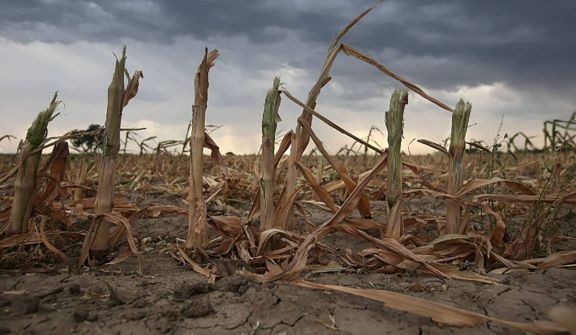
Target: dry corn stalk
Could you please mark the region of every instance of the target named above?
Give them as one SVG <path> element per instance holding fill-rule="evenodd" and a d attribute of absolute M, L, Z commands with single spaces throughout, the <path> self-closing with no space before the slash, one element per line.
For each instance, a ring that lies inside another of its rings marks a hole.
<path fill-rule="evenodd" d="M 80 165 L 77 177 L 76 178 L 76 184 L 80 186 L 85 186 L 86 182 L 87 182 L 88 172 L 90 168 L 90 163 L 87 162 L 89 161 L 82 160 L 81 162 L 80 160 Z M 83 188 L 81 187 L 76 187 L 78 188 L 74 189 L 73 198 L 74 202 L 80 202 L 83 198 Z"/>
<path fill-rule="evenodd" d="M 390 109 L 385 115 L 385 121 L 388 133 L 387 139 L 389 147 L 387 167 L 387 192 L 388 216 L 388 220 L 386 228 L 386 235 L 399 240 L 403 234 L 403 228 L 401 210 L 402 212 L 402 179 L 401 172 L 402 168 L 401 157 L 401 147 L 403 132 L 403 118 L 405 105 L 408 103 L 408 89 L 395 90 L 390 101 Z"/>
<path fill-rule="evenodd" d="M 108 88 L 108 101 L 102 152 L 100 159 L 99 174 L 99 180 L 95 203 L 95 209 L 96 215 L 111 213 L 113 208 L 113 198 L 115 173 L 121 141 L 120 139 L 121 121 L 123 109 L 128 103 L 138 92 L 139 79 L 143 76 L 141 71 L 136 71 L 131 79 L 125 67 L 126 59 L 126 47 L 124 47 L 120 59 L 116 59 L 114 74 L 111 83 Z M 100 256 L 106 253 L 109 248 L 109 238 L 110 222 L 103 216 L 93 236 L 87 236 L 85 243 L 90 243 L 90 251 L 95 255 Z M 128 79 L 128 84 L 125 88 L 124 82 L 125 75 Z M 93 238 L 91 242 L 89 238 Z"/>
<path fill-rule="evenodd" d="M 30 217 L 33 205 L 33 199 L 36 192 L 38 170 L 41 159 L 42 152 L 39 148 L 46 139 L 48 123 L 56 117 L 55 110 L 59 103 L 55 94 L 48 108 L 44 111 L 40 112 L 28 130 L 19 154 L 19 166 L 14 186 L 14 194 L 10 216 L 10 220 L 6 232 L 8 236 L 17 234 L 26 233 L 28 230 L 28 221 Z"/>
<path fill-rule="evenodd" d="M 278 77 L 274 77 L 273 86 L 268 92 L 266 96 L 262 121 L 262 140 L 261 163 L 261 190 L 260 194 L 261 198 L 261 221 L 260 230 L 267 230 L 273 228 L 285 229 L 284 222 L 274 220 L 275 209 L 274 208 L 274 179 L 275 175 L 274 166 L 274 150 L 277 122 L 281 121 L 278 111 L 281 101 L 279 89 L 280 81 Z"/>
<path fill-rule="evenodd" d="M 203 157 L 203 149 L 205 142 L 205 115 L 207 107 L 209 82 L 208 79 L 208 73 L 218 55 L 218 50 L 214 49 L 208 53 L 208 49 L 206 47 L 204 57 L 196 72 L 195 81 L 195 100 L 192 109 L 192 127 L 190 139 L 190 181 L 188 203 L 189 201 L 189 221 L 188 232 L 185 246 L 187 250 L 194 249 L 200 249 L 204 247 L 207 242 L 206 219 L 206 206 L 203 194 L 203 170 L 204 166 Z"/>
<path fill-rule="evenodd" d="M 322 88 L 331 80 L 330 71 L 335 60 L 342 47 L 341 41 L 345 34 L 359 21 L 369 13 L 376 7 L 381 4 L 384 0 L 379 0 L 352 20 L 340 31 L 332 42 L 330 46 L 319 76 L 318 80 L 309 92 L 306 104 L 308 108 L 304 108 L 300 117 L 303 122 L 310 125 L 312 124 L 312 115 L 307 109 L 314 109 L 316 105 L 316 101 L 320 94 Z M 296 164 L 301 158 L 311 138 L 298 122 L 294 140 L 291 147 L 290 155 L 286 179 L 286 185 L 282 194 L 281 203 L 291 207 L 293 204 L 290 199 L 294 199 L 294 192 L 296 192 L 296 179 L 297 177 Z M 292 230 L 294 222 L 293 210 L 284 212 L 286 213 L 283 217 L 277 218 L 281 221 L 287 221 L 286 226 L 288 230 Z"/>
<path fill-rule="evenodd" d="M 461 188 L 463 184 L 463 160 L 465 148 L 465 139 L 471 111 L 471 103 L 465 102 L 461 99 L 458 103 L 453 113 L 452 118 L 451 134 L 449 150 L 450 156 L 450 167 L 448 173 L 448 193 L 452 195 L 456 194 Z M 461 226 L 462 220 L 460 206 L 455 201 L 447 200 L 447 216 L 446 233 L 450 234 L 455 233 L 464 233 L 465 227 Z"/>
<path fill-rule="evenodd" d="M 323 144 L 311 128 L 310 125 L 299 119 L 299 123 L 312 139 L 318 149 L 324 157 L 336 172 L 345 185 L 348 191 L 351 192 L 357 187 L 357 183 L 350 175 L 344 164 L 328 153 Z M 358 201 L 358 210 L 364 218 L 370 218 L 371 216 L 369 198 L 363 194 Z"/>

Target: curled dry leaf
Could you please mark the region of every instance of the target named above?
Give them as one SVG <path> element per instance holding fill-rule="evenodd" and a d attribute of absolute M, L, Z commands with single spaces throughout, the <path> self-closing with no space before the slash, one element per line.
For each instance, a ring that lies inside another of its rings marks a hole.
<path fill-rule="evenodd" d="M 209 216 L 209 223 L 213 225 L 217 231 L 218 231 L 223 235 L 234 238 L 242 234 L 243 230 L 243 224 L 240 218 L 235 216 Z"/>
<path fill-rule="evenodd" d="M 99 225 L 104 219 L 113 224 L 115 224 L 123 228 L 126 233 L 126 239 L 131 251 L 137 258 L 140 272 L 142 269 L 142 254 L 138 249 L 136 239 L 134 235 L 130 221 L 126 218 L 116 213 L 106 213 L 95 216 L 87 233 L 85 239 L 80 255 L 79 264 L 82 265 L 88 260 L 91 242 L 95 237 Z"/>
<path fill-rule="evenodd" d="M 45 229 L 46 217 L 42 216 L 40 216 L 40 223 L 38 224 L 39 228 L 38 233 L 43 243 L 48 249 L 49 250 L 54 253 L 59 257 L 66 263 L 68 262 L 69 258 L 68 256 L 67 256 L 50 242 L 46 234 Z"/>
<path fill-rule="evenodd" d="M 185 264 L 188 264 L 194 271 L 207 277 L 209 282 L 212 283 L 216 280 L 216 275 L 212 272 L 204 268 L 194 261 L 178 243 L 176 247 L 178 251 L 178 255 L 181 257 Z"/>
<path fill-rule="evenodd" d="M 132 98 L 133 98 L 137 95 L 139 87 L 139 80 L 144 77 L 142 71 L 138 70 L 136 70 L 131 78 L 128 75 L 128 84 L 124 92 L 123 107 L 126 107 Z"/>

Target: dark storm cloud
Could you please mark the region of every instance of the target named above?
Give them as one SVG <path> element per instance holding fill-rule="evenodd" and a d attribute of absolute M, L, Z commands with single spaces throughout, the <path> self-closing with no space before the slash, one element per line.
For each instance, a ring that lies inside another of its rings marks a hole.
<path fill-rule="evenodd" d="M 475 85 L 500 81 L 515 86 L 538 86 L 560 89 L 567 86 L 573 88 L 576 77 L 574 62 L 576 54 L 576 40 L 572 35 L 576 30 L 576 0 L 545 1 L 541 0 L 473 1 L 449 0 L 432 1 L 422 0 L 386 1 L 350 33 L 347 39 L 351 44 L 369 52 L 387 65 L 429 87 L 436 88 L 453 88 L 459 85 Z M 262 46 L 284 40 L 288 34 L 295 34 L 305 43 L 326 45 L 342 25 L 368 5 L 369 1 L 289 1 L 256 0 L 249 1 L 227 0 L 154 0 L 108 1 L 32 0 L 28 1 L 2 0 L 0 14 L 0 35 L 23 42 L 39 40 L 50 42 L 73 42 L 79 40 L 113 42 L 129 39 L 167 43 L 172 43 L 177 36 L 188 36 L 217 43 L 219 36 L 245 36 L 249 43 Z M 335 73 L 343 76 L 375 78 L 370 68 L 343 67 Z M 294 60 L 294 64 L 306 68 L 311 63 Z"/>
<path fill-rule="evenodd" d="M 568 84 L 573 87 L 576 77 L 574 62 L 576 54 L 576 40 L 572 37 L 576 29 L 576 1 L 568 0 L 553 1 L 521 0 L 495 1 L 425 1 L 409 0 L 398 3 L 397 16 L 371 23 L 370 29 L 365 29 L 355 37 L 355 44 L 363 49 L 377 52 L 383 46 L 393 49 L 402 57 L 415 56 L 451 60 L 456 69 L 439 72 L 438 68 L 432 69 L 437 75 L 424 75 L 426 85 L 477 84 L 495 81 L 509 82 L 513 85 L 529 85 L 535 82 L 552 86 Z M 404 73 L 422 74 L 430 71 L 424 63 L 411 70 L 406 68 Z M 385 14 L 380 11 L 375 16 Z"/>

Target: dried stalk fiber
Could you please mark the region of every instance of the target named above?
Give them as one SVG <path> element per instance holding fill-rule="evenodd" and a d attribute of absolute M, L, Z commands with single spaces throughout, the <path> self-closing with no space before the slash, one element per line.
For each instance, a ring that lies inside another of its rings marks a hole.
<path fill-rule="evenodd" d="M 59 103 L 57 100 L 57 92 L 53 97 L 48 108 L 44 111 L 40 112 L 27 131 L 26 137 L 20 151 L 18 172 L 14 184 L 14 194 L 10 217 L 9 225 L 6 230 L 6 236 L 28 232 L 28 221 L 30 217 L 32 209 L 34 196 L 37 183 L 37 176 L 42 153 L 42 150 L 37 150 L 46 139 L 48 130 L 47 129 L 49 122 L 56 118 L 55 110 Z"/>
<path fill-rule="evenodd" d="M 430 96 L 426 93 L 420 87 L 415 84 L 396 74 L 369 56 L 357 49 L 345 44 L 342 44 L 342 49 L 346 55 L 355 57 L 375 67 L 383 73 L 400 82 L 409 89 L 426 99 L 440 107 L 450 112 L 452 112 L 451 108 L 439 100 L 435 98 Z"/>
<path fill-rule="evenodd" d="M 99 215 L 112 212 L 113 206 L 114 179 L 120 145 L 120 133 L 124 94 L 124 83 L 126 55 L 126 47 L 124 47 L 120 59 L 116 59 L 115 68 L 112 80 L 108 88 L 108 101 L 102 152 L 100 159 L 98 187 L 95 202 L 95 214 Z M 90 247 L 90 251 L 94 254 L 102 254 L 107 252 L 109 248 L 109 238 L 110 222 L 104 218 L 97 227 L 94 238 Z"/>
<path fill-rule="evenodd" d="M 401 158 L 401 147 L 403 132 L 403 117 L 405 105 L 408 103 L 408 89 L 397 90 L 393 94 L 390 101 L 390 109 L 385 115 L 385 121 L 388 133 L 387 137 L 389 148 L 387 167 L 387 193 L 388 215 L 388 220 L 386 228 L 386 236 L 398 239 L 402 238 L 403 229 L 401 213 L 402 207 L 402 180 L 401 171 L 402 167 Z"/>
<path fill-rule="evenodd" d="M 469 121 L 472 106 L 469 102 L 465 102 L 461 99 L 457 104 L 452 116 L 451 136 L 449 150 L 450 156 L 450 167 L 448 173 L 448 193 L 452 195 L 456 194 L 461 188 L 463 184 L 463 160 L 465 148 L 465 139 Z M 464 233 L 465 227 L 461 226 L 462 222 L 461 217 L 460 207 L 455 201 L 447 200 L 447 218 L 446 231 L 448 234 L 457 233 Z"/>
<path fill-rule="evenodd" d="M 274 178 L 275 174 L 274 167 L 274 148 L 277 124 L 281 120 L 278 112 L 281 100 L 279 89 L 280 81 L 278 77 L 274 77 L 273 86 L 266 95 L 262 121 L 262 139 L 261 162 L 261 193 L 260 191 L 262 209 L 261 210 L 261 220 L 260 231 L 276 228 L 285 229 L 284 222 L 279 221 L 275 222 L 274 217 L 275 212 L 274 205 Z"/>
<path fill-rule="evenodd" d="M 207 107 L 208 97 L 208 88 L 209 84 L 208 77 L 209 70 L 214 64 L 215 59 L 218 57 L 218 50 L 212 50 L 209 54 L 206 47 L 203 60 L 198 67 L 195 78 L 195 100 L 192 109 L 192 127 L 190 139 L 190 178 L 189 195 L 188 199 L 189 203 L 189 222 L 188 231 L 185 248 L 194 250 L 203 248 L 207 242 L 206 219 L 206 206 L 203 195 L 203 170 L 204 166 L 203 157 L 203 149 L 205 141 L 205 115 Z"/>

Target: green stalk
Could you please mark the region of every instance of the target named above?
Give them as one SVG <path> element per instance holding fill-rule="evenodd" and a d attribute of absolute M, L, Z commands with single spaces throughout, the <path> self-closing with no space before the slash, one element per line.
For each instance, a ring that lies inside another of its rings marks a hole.
<path fill-rule="evenodd" d="M 48 129 L 48 124 L 56 117 L 55 110 L 58 105 L 57 96 L 56 92 L 48 108 L 44 111 L 40 112 L 27 131 L 26 138 L 21 148 L 19 159 L 20 165 L 14 185 L 14 194 L 9 223 L 6 232 L 8 236 L 16 234 L 26 233 L 28 230 L 28 221 L 32 212 L 33 200 L 37 184 L 37 176 L 42 154 L 42 150 L 37 150 L 47 137 Z"/>
<path fill-rule="evenodd" d="M 278 112 L 281 100 L 279 91 L 280 79 L 275 77 L 273 83 L 273 87 L 267 93 L 265 100 L 262 122 L 262 139 L 261 162 L 261 190 L 260 194 L 261 198 L 261 218 L 260 231 L 275 228 L 285 229 L 284 222 L 275 222 L 274 217 L 275 212 L 273 196 L 274 194 L 274 178 L 275 174 L 274 167 L 274 149 L 277 124 L 280 120 Z"/>
<path fill-rule="evenodd" d="M 408 89 L 395 90 L 390 101 L 390 109 L 385 115 L 388 134 L 388 143 L 389 147 L 387 167 L 387 193 L 388 215 L 388 221 L 386 229 L 386 236 L 397 239 L 401 239 L 403 232 L 403 227 L 401 214 L 402 206 L 401 146 L 403 133 L 403 117 L 405 105 L 408 103 Z"/>
<path fill-rule="evenodd" d="M 463 185 L 463 161 L 465 149 L 465 139 L 469 121 L 472 106 L 469 102 L 465 102 L 461 99 L 454 110 L 452 117 L 451 136 L 449 150 L 451 155 L 450 164 L 450 168 L 448 174 L 448 193 L 452 195 L 456 194 Z M 446 204 L 447 208 L 447 216 L 446 233 L 464 233 L 465 227 L 462 227 L 461 208 L 455 201 L 447 200 Z"/>

